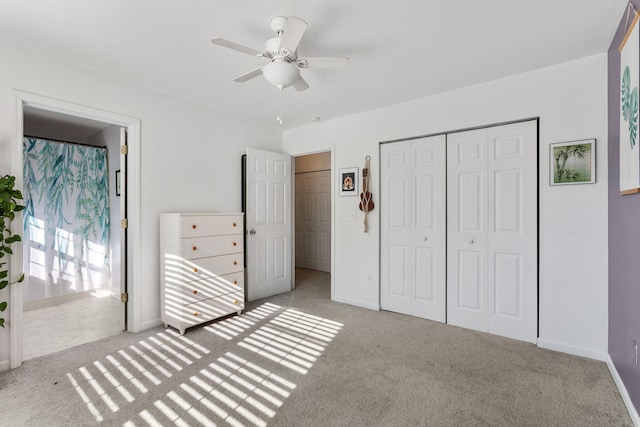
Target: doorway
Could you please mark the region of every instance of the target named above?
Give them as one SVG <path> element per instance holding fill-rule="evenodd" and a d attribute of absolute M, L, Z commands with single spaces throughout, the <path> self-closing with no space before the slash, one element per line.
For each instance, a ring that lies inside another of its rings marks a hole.
<path fill-rule="evenodd" d="M 302 268 L 331 273 L 331 152 L 323 152 L 301 156 L 295 158 L 295 177 L 294 194 L 295 216 L 295 268 Z"/>
<path fill-rule="evenodd" d="M 318 151 L 294 154 L 294 241 L 294 259 L 295 281 L 308 282 L 309 276 L 318 279 L 310 281 L 321 285 L 330 284 L 330 298 L 333 299 L 334 291 L 334 282 L 332 273 L 333 263 L 333 190 L 334 183 L 332 171 L 333 157 L 333 149 L 326 151 Z"/>
<path fill-rule="evenodd" d="M 121 189 L 116 181 L 121 169 L 120 152 L 120 126 L 26 106 L 23 111 L 24 204 L 26 208 L 23 214 L 23 269 L 25 280 L 22 285 L 24 332 L 23 359 L 26 360 L 120 333 L 125 327 L 125 307 L 120 301 L 120 295 L 125 291 L 122 277 L 120 218 L 124 216 L 121 210 Z"/>
<path fill-rule="evenodd" d="M 11 174 L 15 176 L 17 187 L 23 189 L 25 179 L 24 172 L 23 137 L 25 133 L 25 121 L 30 121 L 30 114 L 36 112 L 42 115 L 58 118 L 62 115 L 72 122 L 92 121 L 102 123 L 103 129 L 113 126 L 124 136 L 126 130 L 128 153 L 125 165 L 129 165 L 130 173 L 126 176 L 127 168 L 121 168 L 121 191 L 127 195 L 120 200 L 128 200 L 126 213 L 128 225 L 121 248 L 123 268 L 122 280 L 128 288 L 129 302 L 123 310 L 119 301 L 119 319 L 128 318 L 127 331 L 138 332 L 141 328 L 140 313 L 141 301 L 137 297 L 141 275 L 140 266 L 140 156 L 140 121 L 133 118 L 67 102 L 13 90 L 13 107 L 15 119 L 12 138 Z M 10 368 L 20 367 L 24 358 L 25 321 L 23 308 L 26 289 L 23 282 L 11 285 L 9 298 L 10 322 Z M 12 270 L 19 271 L 23 265 L 23 250 L 16 250 L 10 257 Z M 22 225 L 23 216 L 21 211 L 16 217 L 15 222 Z M 64 135 L 64 130 L 57 139 L 70 140 L 69 135 Z M 86 317 L 75 323 L 77 333 L 77 324 L 86 324 Z M 57 325 L 60 319 L 56 318 L 48 323 Z M 114 176 L 108 177 L 115 188 Z M 118 330 L 123 330 L 122 322 L 118 322 Z M 119 218 L 114 225 L 119 226 Z"/>

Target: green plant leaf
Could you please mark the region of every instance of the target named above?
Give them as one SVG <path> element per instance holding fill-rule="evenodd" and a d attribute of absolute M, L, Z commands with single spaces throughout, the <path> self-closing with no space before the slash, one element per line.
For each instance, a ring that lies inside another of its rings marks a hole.
<path fill-rule="evenodd" d="M 8 305 L 9 304 L 5 301 L 1 302 L 0 303 L 0 312 L 1 312 L 5 311 Z"/>
<path fill-rule="evenodd" d="M 0 290 L 6 288 L 4 287 L 8 286 L 9 282 L 8 280 L 1 280 L 0 283 Z"/>
<path fill-rule="evenodd" d="M 7 238 L 5 241 L 6 244 L 10 244 L 12 243 L 21 241 L 21 237 L 18 235 L 14 235 Z"/>
<path fill-rule="evenodd" d="M 0 327 L 4 328 L 5 327 L 4 322 L 5 324 L 5 320 L 4 318 L 0 318 Z"/>
<path fill-rule="evenodd" d="M 628 121 L 629 115 L 629 99 L 631 91 L 630 88 L 630 70 L 629 66 L 625 66 L 622 77 L 621 84 L 621 107 L 622 115 L 625 121 Z"/>
<path fill-rule="evenodd" d="M 16 283 L 20 283 L 24 281 L 25 277 L 25 276 L 24 272 L 18 279 L 16 282 Z"/>
<path fill-rule="evenodd" d="M 638 116 L 638 88 L 634 87 L 630 95 L 629 101 L 629 113 L 628 122 L 629 120 L 630 144 L 632 149 L 636 144 L 637 138 Z"/>
<path fill-rule="evenodd" d="M 13 254 L 13 250 L 12 252 L 11 248 L 7 247 L 4 247 L 3 249 L 5 253 L 12 254 Z"/>

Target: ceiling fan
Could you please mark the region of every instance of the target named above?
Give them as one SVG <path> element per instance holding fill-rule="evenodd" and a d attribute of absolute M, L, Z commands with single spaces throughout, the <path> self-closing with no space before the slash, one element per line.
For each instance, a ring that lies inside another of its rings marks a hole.
<path fill-rule="evenodd" d="M 265 53 L 219 37 L 213 38 L 211 43 L 271 61 L 265 65 L 243 74 L 232 80 L 236 82 L 244 82 L 262 74 L 268 82 L 281 89 L 292 86 L 298 91 L 306 90 L 309 86 L 300 74 L 300 68 L 331 69 L 343 69 L 349 66 L 349 57 L 298 57 L 298 46 L 307 27 L 307 23 L 296 17 L 281 17 L 271 19 L 271 28 L 278 36 L 268 40 L 265 45 Z"/>

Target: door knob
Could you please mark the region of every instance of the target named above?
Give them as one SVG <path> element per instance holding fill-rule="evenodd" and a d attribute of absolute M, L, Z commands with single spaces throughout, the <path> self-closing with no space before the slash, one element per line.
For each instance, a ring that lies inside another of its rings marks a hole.
<path fill-rule="evenodd" d="M 473 244 L 474 242 L 473 238 L 472 240 L 471 238 L 468 242 L 469 244 Z"/>
<path fill-rule="evenodd" d="M 257 232 L 253 229 L 252 228 L 249 232 L 250 235 L 255 235 L 256 233 Z"/>
<path fill-rule="evenodd" d="M 428 241 L 428 237 L 424 237 L 423 240 L 423 241 L 427 242 Z"/>

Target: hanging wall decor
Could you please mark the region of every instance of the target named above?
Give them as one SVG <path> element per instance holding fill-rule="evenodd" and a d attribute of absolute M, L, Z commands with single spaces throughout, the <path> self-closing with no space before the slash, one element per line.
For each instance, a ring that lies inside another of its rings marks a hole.
<path fill-rule="evenodd" d="M 638 26 L 640 15 L 630 3 L 627 10 L 626 28 L 628 28 L 624 38 L 619 48 L 620 54 L 620 138 L 619 142 L 620 148 L 620 191 L 622 195 L 631 194 L 640 192 L 640 144 L 638 143 L 639 93 L 640 80 L 639 76 L 640 48 L 640 36 Z M 630 24 L 629 23 L 631 17 L 633 17 Z"/>
<path fill-rule="evenodd" d="M 339 196 L 358 196 L 358 170 L 357 166 L 352 168 L 344 168 L 339 170 L 340 185 Z"/>
<path fill-rule="evenodd" d="M 368 229 L 367 214 L 374 209 L 373 197 L 369 190 L 370 164 L 371 156 L 365 156 L 365 165 L 363 169 L 362 178 L 363 176 L 362 187 L 363 191 L 360 195 L 359 209 L 364 212 L 364 232 L 367 233 Z"/>
<path fill-rule="evenodd" d="M 595 139 L 587 139 L 585 140 L 555 143 L 550 144 L 550 185 L 581 184 L 596 183 L 596 156 Z"/>

